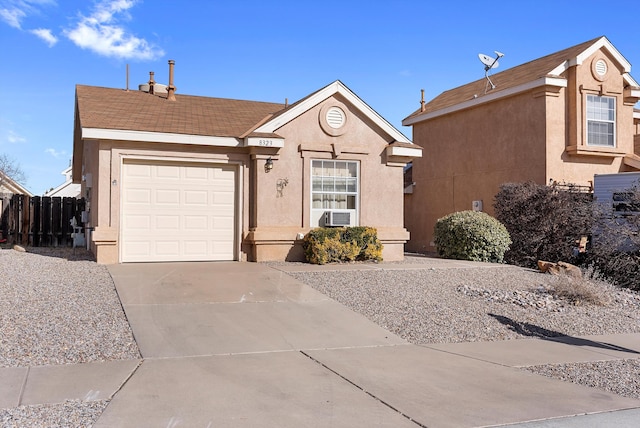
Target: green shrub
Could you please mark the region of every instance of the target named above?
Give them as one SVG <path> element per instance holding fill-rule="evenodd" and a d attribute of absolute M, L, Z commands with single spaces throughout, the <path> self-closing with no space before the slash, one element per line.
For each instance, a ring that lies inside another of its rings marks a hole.
<path fill-rule="evenodd" d="M 312 230 L 305 236 L 303 244 L 306 260 L 311 263 L 316 264 L 322 264 L 334 262 L 345 262 L 370 260 L 381 261 L 383 246 L 377 237 L 377 230 L 374 228 L 362 226 L 358 227 L 334 228 L 319 228 Z"/>
<path fill-rule="evenodd" d="M 504 254 L 512 243 L 507 229 L 496 219 L 483 212 L 464 211 L 451 214 L 439 219 L 435 224 L 434 239 L 438 253 L 441 257 L 465 260 L 502 263 L 504 259 Z"/>

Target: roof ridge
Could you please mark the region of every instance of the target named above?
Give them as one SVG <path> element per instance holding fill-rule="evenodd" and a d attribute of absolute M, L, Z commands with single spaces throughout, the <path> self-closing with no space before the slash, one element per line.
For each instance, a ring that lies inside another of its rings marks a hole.
<path fill-rule="evenodd" d="M 595 38 L 526 62 L 491 75 L 492 80 L 497 87 L 489 93 L 494 93 L 547 76 L 562 63 L 576 56 L 606 36 L 600 36 Z M 455 105 L 480 94 L 480 86 L 484 87 L 486 79 L 480 78 L 459 86 L 446 90 L 442 92 L 425 104 L 426 110 L 422 112 L 420 107 L 408 116 L 404 120 L 426 113 Z M 461 100 L 454 97 L 458 93 L 465 93 Z M 472 93 L 466 94 L 470 88 Z"/>
<path fill-rule="evenodd" d="M 216 97 L 203 95 L 183 94 L 175 93 L 176 97 L 183 97 L 204 99 L 215 100 L 220 100 L 252 103 L 269 104 L 267 105 L 282 106 L 283 109 L 286 104 L 277 102 L 254 100 L 234 98 Z M 150 94 L 147 92 L 136 89 L 131 89 L 117 88 L 102 86 L 80 84 L 76 84 L 76 90 L 78 87 L 89 88 L 95 88 L 100 89 L 126 92 L 133 93 L 137 93 L 153 95 L 157 97 L 157 98 L 166 99 L 165 94 Z"/>

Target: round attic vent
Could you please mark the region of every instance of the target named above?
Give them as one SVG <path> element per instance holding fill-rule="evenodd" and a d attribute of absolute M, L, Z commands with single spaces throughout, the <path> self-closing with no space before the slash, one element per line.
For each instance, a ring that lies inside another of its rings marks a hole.
<path fill-rule="evenodd" d="M 328 136 L 336 137 L 345 134 L 349 129 L 349 119 L 347 109 L 341 103 L 334 101 L 335 102 L 326 103 L 322 106 L 318 114 L 318 120 L 321 128 Z"/>
<path fill-rule="evenodd" d="M 602 59 L 601 59 L 597 61 L 595 65 L 595 69 L 596 73 L 600 76 L 604 76 L 607 72 L 607 63 Z"/>
<path fill-rule="evenodd" d="M 326 119 L 327 123 L 331 128 L 335 129 L 339 129 L 344 125 L 345 121 L 345 115 L 344 111 L 340 108 L 335 106 L 328 109 L 326 115 Z"/>

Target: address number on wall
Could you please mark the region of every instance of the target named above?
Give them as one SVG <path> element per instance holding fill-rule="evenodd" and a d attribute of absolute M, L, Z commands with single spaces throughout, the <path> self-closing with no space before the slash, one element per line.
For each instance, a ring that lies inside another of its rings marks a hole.
<path fill-rule="evenodd" d="M 278 138 L 251 137 L 247 137 L 245 141 L 246 146 L 250 146 L 269 147 L 279 148 L 284 147 L 284 139 Z"/>

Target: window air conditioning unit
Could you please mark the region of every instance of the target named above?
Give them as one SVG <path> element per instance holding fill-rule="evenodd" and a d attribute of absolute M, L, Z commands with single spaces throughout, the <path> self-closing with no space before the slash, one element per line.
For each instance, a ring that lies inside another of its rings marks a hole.
<path fill-rule="evenodd" d="M 347 211 L 327 211 L 324 215 L 324 226 L 349 226 L 351 223 L 350 219 L 351 213 Z"/>

